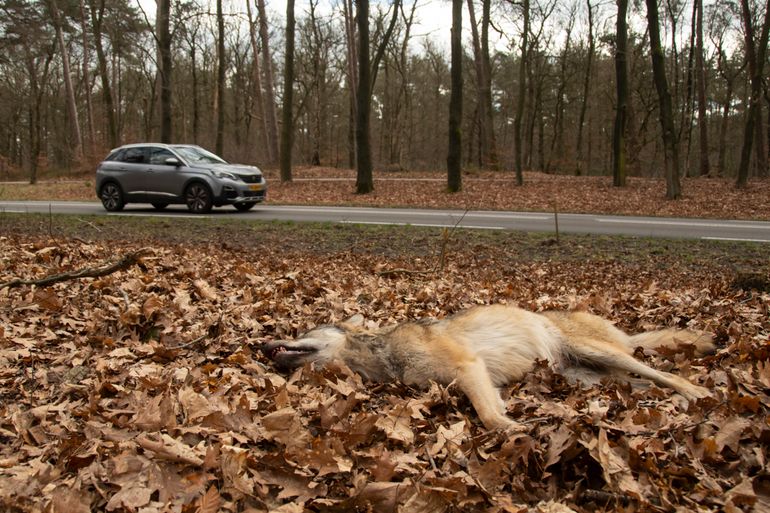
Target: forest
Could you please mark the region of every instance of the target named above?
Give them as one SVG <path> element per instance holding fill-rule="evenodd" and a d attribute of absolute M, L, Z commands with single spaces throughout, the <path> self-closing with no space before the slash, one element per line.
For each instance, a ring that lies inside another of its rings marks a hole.
<path fill-rule="evenodd" d="M 308 165 L 357 169 L 357 192 L 371 191 L 371 170 L 451 170 L 498 170 L 522 176 L 522 170 L 575 175 L 606 175 L 622 186 L 626 176 L 666 177 L 668 198 L 681 196 L 680 176 L 723 176 L 744 187 L 750 178 L 767 176 L 770 114 L 766 65 L 770 10 L 767 2 L 748 0 L 612 2 L 597 0 L 455 0 L 441 4 L 448 14 L 446 30 L 426 32 L 419 26 L 425 3 L 418 0 L 379 2 L 341 0 L 273 5 L 260 1 L 160 0 L 156 3 L 124 0 L 0 0 L 0 180 L 19 176 L 34 183 L 42 172 L 88 173 L 110 148 L 126 143 L 149 140 L 196 143 L 220 153 L 228 160 L 281 168 L 281 180 L 291 181 L 291 165 Z"/>

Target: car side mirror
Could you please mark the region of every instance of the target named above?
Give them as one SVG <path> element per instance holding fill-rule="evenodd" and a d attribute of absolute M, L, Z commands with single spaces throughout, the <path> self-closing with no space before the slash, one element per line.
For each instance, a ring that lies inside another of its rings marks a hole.
<path fill-rule="evenodd" d="M 172 157 L 165 159 L 165 164 L 168 165 L 176 166 L 177 167 L 181 166 L 181 163 L 179 159 Z"/>

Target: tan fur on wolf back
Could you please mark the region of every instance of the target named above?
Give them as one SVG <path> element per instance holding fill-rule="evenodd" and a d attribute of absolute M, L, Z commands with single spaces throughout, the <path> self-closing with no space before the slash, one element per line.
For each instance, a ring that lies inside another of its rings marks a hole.
<path fill-rule="evenodd" d="M 554 369 L 574 378 L 592 381 L 602 374 L 630 380 L 632 374 L 676 391 L 691 400 L 709 396 L 708 390 L 674 374 L 657 370 L 634 358 L 633 353 L 637 346 L 650 351 L 662 346 L 672 347 L 680 343 L 691 343 L 701 355 L 714 349 L 711 335 L 691 331 L 667 329 L 629 336 L 607 320 L 586 312 L 553 312 L 535 313 L 512 306 L 491 305 L 475 307 L 444 319 L 425 319 L 372 329 L 365 328 L 363 318 L 359 315 L 337 325 L 319 327 L 291 341 L 277 341 L 265 345 L 261 350 L 281 368 L 292 369 L 310 362 L 321 364 L 333 360 L 341 360 L 358 373 L 373 381 L 399 380 L 407 384 L 422 386 L 434 381 L 445 384 L 453 382 L 467 395 L 485 426 L 491 429 L 512 427 L 516 423 L 505 414 L 505 406 L 498 395 L 498 387 L 520 379 L 531 370 L 537 360 L 547 360 Z"/>

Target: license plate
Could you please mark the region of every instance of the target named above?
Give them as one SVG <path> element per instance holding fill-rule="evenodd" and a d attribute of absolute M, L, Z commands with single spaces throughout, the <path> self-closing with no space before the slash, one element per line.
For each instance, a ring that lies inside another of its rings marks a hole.
<path fill-rule="evenodd" d="M 261 191 L 263 187 L 261 184 L 256 184 L 254 185 L 249 185 L 249 189 L 252 191 Z"/>

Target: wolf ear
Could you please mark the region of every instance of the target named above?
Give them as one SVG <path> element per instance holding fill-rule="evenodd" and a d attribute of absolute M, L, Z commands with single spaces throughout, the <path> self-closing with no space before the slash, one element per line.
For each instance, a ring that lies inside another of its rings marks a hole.
<path fill-rule="evenodd" d="M 350 326 L 360 328 L 364 326 L 365 320 L 362 314 L 355 314 L 347 319 L 342 323 Z"/>

